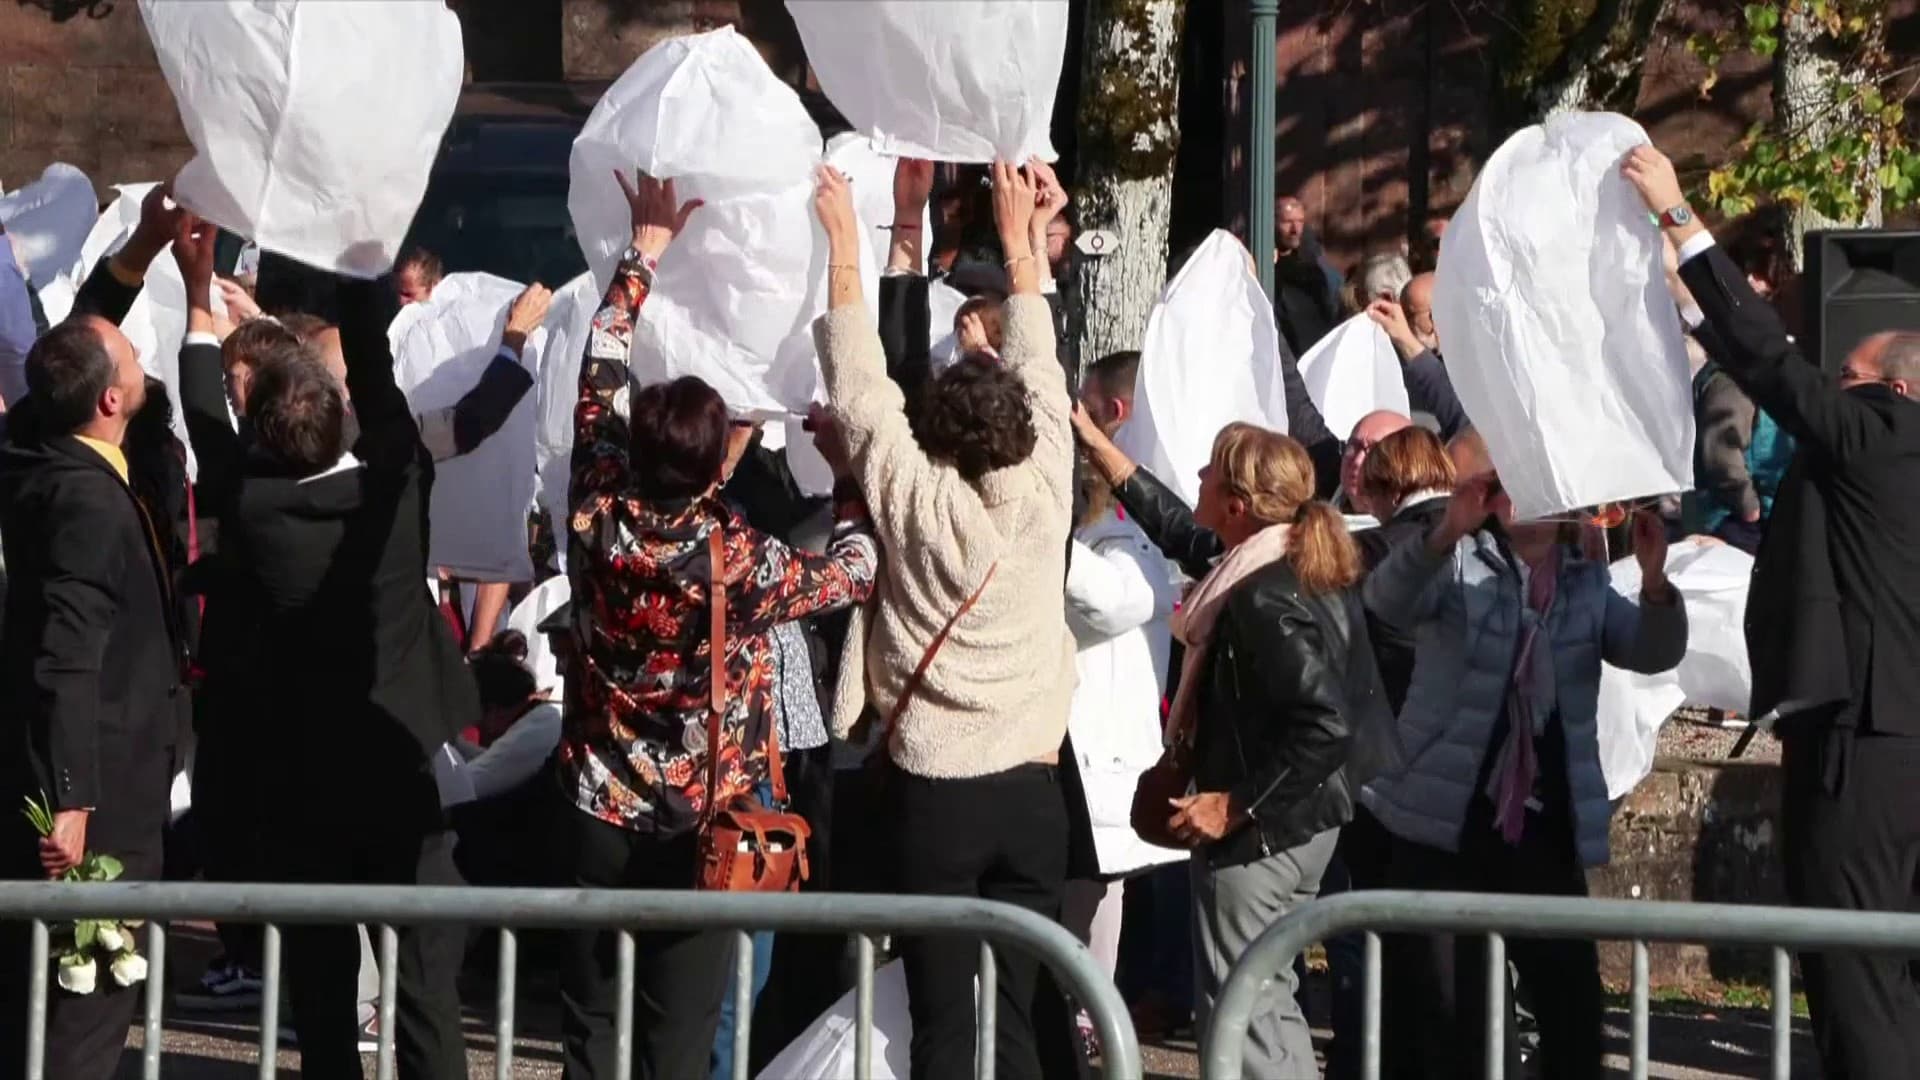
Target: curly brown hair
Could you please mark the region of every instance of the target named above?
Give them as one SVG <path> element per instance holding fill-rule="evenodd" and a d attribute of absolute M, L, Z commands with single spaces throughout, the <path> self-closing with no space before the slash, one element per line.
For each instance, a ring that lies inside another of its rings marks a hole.
<path fill-rule="evenodd" d="M 1022 463 L 1032 455 L 1037 438 L 1025 383 L 995 358 L 972 353 L 945 369 L 928 387 L 908 419 L 916 440 L 931 458 L 953 465 L 968 482 L 974 481 L 992 471 Z"/>

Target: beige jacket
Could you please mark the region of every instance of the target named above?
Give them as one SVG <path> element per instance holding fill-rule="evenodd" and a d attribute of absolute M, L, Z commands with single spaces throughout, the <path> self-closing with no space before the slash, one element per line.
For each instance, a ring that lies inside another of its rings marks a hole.
<path fill-rule="evenodd" d="M 1059 751 L 1075 683 L 1075 649 L 1062 602 L 1070 528 L 1073 443 L 1065 378 L 1058 363 L 1049 309 L 1041 295 L 1012 297 L 1006 305 L 1003 359 L 1027 384 L 1038 444 L 1028 461 L 967 484 L 952 467 L 930 461 L 909 430 L 902 392 L 886 373 L 881 341 L 865 307 L 842 308 L 819 318 L 814 329 L 830 400 L 845 430 L 852 463 L 886 555 L 873 602 L 854 614 L 833 705 L 834 734 L 861 742 L 873 733 L 856 729 L 864 715 L 882 719 L 889 714 L 932 639 L 998 563 L 994 576 L 974 608 L 959 620 L 903 714 L 890 743 L 891 757 L 905 772 L 933 779 L 987 776 Z"/>

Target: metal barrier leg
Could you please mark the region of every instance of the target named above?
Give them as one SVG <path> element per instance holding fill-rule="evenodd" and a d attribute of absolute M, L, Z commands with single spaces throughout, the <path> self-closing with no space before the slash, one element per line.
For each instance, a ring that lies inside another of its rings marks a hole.
<path fill-rule="evenodd" d="M 1790 1080 L 1791 1068 L 1791 1037 L 1792 1003 L 1789 955 L 1785 949 L 1777 947 L 1772 950 L 1772 996 L 1771 1007 L 1772 1061 L 1771 1070 L 1774 1080 Z"/>
<path fill-rule="evenodd" d="M 980 946 L 976 1036 L 976 1076 L 981 1080 L 993 1080 L 996 1063 L 995 1056 L 997 1044 L 996 1028 L 997 1022 L 997 962 L 991 946 L 983 941 Z"/>
<path fill-rule="evenodd" d="M 854 935 L 857 974 L 856 993 L 855 1067 L 856 1080 L 870 1080 L 872 1072 L 873 980 L 873 941 L 865 934 Z"/>
<path fill-rule="evenodd" d="M 1362 1080 L 1379 1080 L 1382 1066 L 1381 1028 L 1382 1024 L 1382 941 L 1377 933 L 1368 931 L 1364 939 L 1362 1056 Z"/>
<path fill-rule="evenodd" d="M 503 927 L 500 931 L 499 956 L 497 969 L 496 1030 L 496 1057 L 495 1080 L 512 1080 L 513 1072 L 517 966 L 517 938 L 514 929 Z"/>
<path fill-rule="evenodd" d="M 50 955 L 50 935 L 47 923 L 37 919 L 32 923 L 31 938 L 29 984 L 29 1008 L 26 1059 L 26 1075 L 29 1080 L 44 1080 L 45 1045 L 48 1007 Z"/>
<path fill-rule="evenodd" d="M 732 1080 L 748 1080 L 751 1016 L 753 1004 L 752 991 L 755 956 L 752 935 L 744 931 L 735 931 L 735 978 L 732 990 L 734 1001 Z"/>
<path fill-rule="evenodd" d="M 631 931 L 623 929 L 617 933 L 617 968 L 616 1061 L 615 1076 L 622 1078 L 631 1076 L 634 1047 L 635 942 Z"/>
<path fill-rule="evenodd" d="M 275 923 L 266 923 L 263 932 L 263 977 L 260 1034 L 260 1050 L 259 1077 L 263 1080 L 274 1080 L 277 1068 L 279 1009 L 281 994 L 281 930 Z"/>
<path fill-rule="evenodd" d="M 162 1045 L 164 1037 L 163 1015 L 166 979 L 166 939 L 163 926 L 158 920 L 148 922 L 147 945 L 148 969 L 146 991 L 146 1006 L 143 1045 L 143 1080 L 160 1080 Z"/>
<path fill-rule="evenodd" d="M 1504 937 L 1498 933 L 1489 933 L 1487 944 L 1487 968 L 1485 1037 L 1486 1051 L 1485 1074 L 1488 1080 L 1504 1080 L 1505 1050 L 1505 1026 L 1508 1016 L 1508 997 L 1510 981 Z"/>
<path fill-rule="evenodd" d="M 1649 1065 L 1649 1005 L 1650 983 L 1648 944 L 1637 940 L 1632 943 L 1630 1070 L 1632 1080 L 1647 1080 Z"/>
<path fill-rule="evenodd" d="M 377 1080 L 393 1080 L 395 1073 L 394 1027 L 397 997 L 398 940 L 396 928 L 383 924 L 380 928 L 379 971 L 380 986 L 377 1013 Z"/>

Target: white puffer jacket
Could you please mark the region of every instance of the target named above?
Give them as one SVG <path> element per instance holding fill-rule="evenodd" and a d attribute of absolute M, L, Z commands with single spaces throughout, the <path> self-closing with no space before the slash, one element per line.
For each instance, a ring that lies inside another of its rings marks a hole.
<path fill-rule="evenodd" d="M 1158 760 L 1162 747 L 1161 706 L 1168 668 L 1170 637 L 1168 621 L 1177 597 L 1166 562 L 1138 526 L 1110 511 L 1106 517 L 1076 531 L 1066 584 L 1066 618 L 1075 638 L 1078 685 L 1072 700 L 1069 729 L 1086 796 L 1100 872 L 1114 876 L 1185 858 L 1185 852 L 1151 846 L 1138 838 L 1130 824 L 1130 806 L 1139 775 Z"/>

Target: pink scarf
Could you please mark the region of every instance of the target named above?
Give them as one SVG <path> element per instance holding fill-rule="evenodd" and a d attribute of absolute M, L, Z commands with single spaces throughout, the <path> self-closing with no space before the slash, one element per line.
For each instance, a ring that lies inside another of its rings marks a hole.
<path fill-rule="evenodd" d="M 1248 576 L 1286 557 L 1289 525 L 1269 526 L 1229 551 L 1187 597 L 1170 621 L 1172 633 L 1185 647 L 1179 684 L 1174 698 L 1165 740 L 1171 745 L 1190 739 L 1197 719 L 1198 702 L 1207 659 L 1217 623 L 1230 593 Z"/>
<path fill-rule="evenodd" d="M 1491 795 L 1495 810 L 1494 824 L 1509 845 L 1518 845 L 1524 835 L 1526 808 L 1539 768 L 1533 733 L 1534 650 L 1538 636 L 1544 628 L 1557 591 L 1557 579 L 1562 560 L 1562 548 L 1556 543 L 1541 564 L 1532 568 L 1525 604 L 1538 617 L 1523 623 L 1507 695 L 1508 733 L 1491 777 Z"/>

